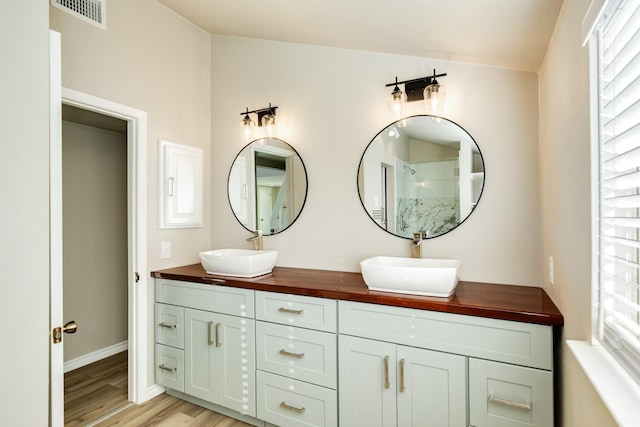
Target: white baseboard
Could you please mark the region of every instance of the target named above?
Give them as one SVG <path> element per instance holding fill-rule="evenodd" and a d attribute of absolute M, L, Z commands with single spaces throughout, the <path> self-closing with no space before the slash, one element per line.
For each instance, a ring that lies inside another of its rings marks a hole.
<path fill-rule="evenodd" d="M 123 342 L 116 344 L 73 359 L 65 362 L 64 365 L 64 372 L 66 373 L 95 362 L 124 351 L 128 350 L 128 341 L 123 341 Z"/>
<path fill-rule="evenodd" d="M 147 388 L 147 389 L 142 401 L 137 403 L 139 403 L 139 404 L 152 399 L 157 396 L 165 392 L 166 391 L 166 387 L 156 384 L 154 384 Z"/>

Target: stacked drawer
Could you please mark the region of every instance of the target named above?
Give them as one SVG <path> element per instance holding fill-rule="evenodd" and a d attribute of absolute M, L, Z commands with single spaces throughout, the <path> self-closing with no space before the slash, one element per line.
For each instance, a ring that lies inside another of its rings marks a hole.
<path fill-rule="evenodd" d="M 155 370 L 155 377 L 157 383 L 172 389 L 183 392 L 184 390 L 184 307 L 155 303 L 155 359 L 156 363 Z"/>
<path fill-rule="evenodd" d="M 337 326 L 337 308 L 335 300 L 265 292 L 256 292 L 256 323 L 257 413 L 258 418 L 283 427 L 304 425 L 329 427 L 337 425 L 337 342 L 336 338 Z"/>

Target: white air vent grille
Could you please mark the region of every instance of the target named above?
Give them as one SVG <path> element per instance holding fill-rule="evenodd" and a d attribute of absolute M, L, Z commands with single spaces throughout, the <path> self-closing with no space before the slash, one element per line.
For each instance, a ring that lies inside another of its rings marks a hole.
<path fill-rule="evenodd" d="M 52 5 L 71 14 L 106 30 L 106 0 L 51 0 Z"/>

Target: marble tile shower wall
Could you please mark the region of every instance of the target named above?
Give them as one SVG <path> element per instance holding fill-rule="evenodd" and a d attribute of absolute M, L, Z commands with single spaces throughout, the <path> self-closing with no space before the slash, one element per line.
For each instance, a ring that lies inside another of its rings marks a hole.
<path fill-rule="evenodd" d="M 414 164 L 410 164 L 400 161 L 396 166 L 396 206 L 397 218 L 396 229 L 402 236 L 411 237 L 413 232 L 422 231 L 427 231 L 431 234 L 442 234 L 454 228 L 460 221 L 458 161 L 456 160 Z"/>

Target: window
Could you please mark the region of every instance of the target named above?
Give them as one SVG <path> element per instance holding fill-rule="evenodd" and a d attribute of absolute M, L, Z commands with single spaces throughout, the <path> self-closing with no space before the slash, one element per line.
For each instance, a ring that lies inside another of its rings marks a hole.
<path fill-rule="evenodd" d="M 597 44 L 598 126 L 598 199 L 597 238 L 594 242 L 594 247 L 597 251 L 596 310 L 596 337 L 602 344 L 636 380 L 640 383 L 640 0 L 615 0 L 607 2 L 592 40 Z"/>

